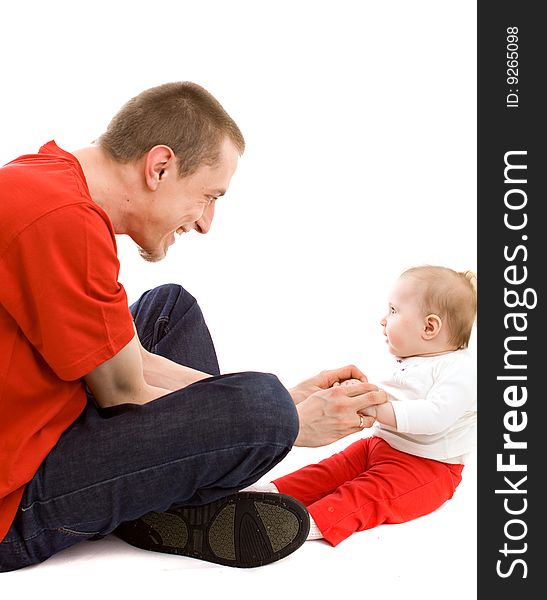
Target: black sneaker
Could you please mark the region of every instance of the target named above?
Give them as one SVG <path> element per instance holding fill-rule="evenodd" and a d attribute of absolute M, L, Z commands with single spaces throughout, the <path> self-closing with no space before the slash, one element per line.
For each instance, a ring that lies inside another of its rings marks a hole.
<path fill-rule="evenodd" d="M 271 493 L 240 492 L 201 506 L 185 506 L 172 508 L 163 513 L 150 512 L 137 520 L 121 524 L 114 532 L 121 539 L 132 545 L 143 549 L 191 557 L 227 566 L 247 568 L 261 566 L 284 558 L 299 548 L 307 538 L 310 526 L 309 515 L 304 505 L 294 498 L 283 494 Z"/>

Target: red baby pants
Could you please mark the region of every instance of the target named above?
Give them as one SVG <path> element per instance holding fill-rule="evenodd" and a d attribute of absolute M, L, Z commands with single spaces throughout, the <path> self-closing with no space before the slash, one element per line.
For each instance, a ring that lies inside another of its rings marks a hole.
<path fill-rule="evenodd" d="M 305 505 L 319 528 L 323 536 L 334 547 L 354 532 L 372 528 L 384 523 L 403 523 L 432 512 L 452 497 L 461 479 L 463 464 L 450 464 L 416 456 L 396 450 L 382 439 L 372 436 L 357 441 L 342 451 L 316 464 L 309 465 L 273 481 L 280 492 L 295 497 Z"/>

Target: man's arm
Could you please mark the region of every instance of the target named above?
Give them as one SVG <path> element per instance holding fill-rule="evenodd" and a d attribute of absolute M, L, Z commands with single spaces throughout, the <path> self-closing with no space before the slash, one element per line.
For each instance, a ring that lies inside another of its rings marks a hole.
<path fill-rule="evenodd" d="M 150 385 L 165 388 L 170 391 L 174 391 L 185 387 L 195 382 L 213 376 L 210 374 L 181 365 L 162 356 L 151 353 L 145 350 L 142 346 L 140 347 L 143 366 L 144 379 Z"/>
<path fill-rule="evenodd" d="M 100 407 L 104 407 L 127 403 L 143 404 L 202 379 L 210 377 L 209 374 L 180 365 L 164 357 L 150 353 L 143 348 L 136 333 L 131 341 L 113 357 L 100 365 L 84 378 Z"/>
<path fill-rule="evenodd" d="M 115 355 L 97 367 L 84 378 L 100 407 L 105 407 L 128 403 L 139 404 L 144 404 L 170 392 L 168 389 L 151 385 L 145 380 L 141 352 L 141 346 L 136 334 L 130 342 Z"/>

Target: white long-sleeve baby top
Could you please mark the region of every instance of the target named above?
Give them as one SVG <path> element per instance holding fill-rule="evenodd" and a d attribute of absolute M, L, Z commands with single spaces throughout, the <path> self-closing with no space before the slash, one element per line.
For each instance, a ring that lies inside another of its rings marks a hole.
<path fill-rule="evenodd" d="M 463 464 L 476 443 L 477 398 L 476 383 L 476 358 L 467 348 L 436 356 L 426 357 L 396 358 L 391 376 L 377 383 L 378 387 L 386 391 L 394 409 L 397 424 L 396 428 L 378 423 L 374 426 L 373 433 L 397 449 L 408 453 L 448 463 Z"/>

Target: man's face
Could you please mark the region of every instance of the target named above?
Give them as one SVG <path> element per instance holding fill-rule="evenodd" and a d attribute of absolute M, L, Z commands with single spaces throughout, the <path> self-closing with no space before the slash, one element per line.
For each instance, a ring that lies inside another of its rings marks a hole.
<path fill-rule="evenodd" d="M 236 169 L 239 155 L 233 144 L 227 137 L 221 145 L 220 158 L 215 166 L 202 165 L 191 175 L 181 178 L 172 173 L 161 182 L 140 222 L 139 231 L 133 232 L 132 238 L 139 246 L 139 253 L 146 261 L 155 262 L 161 260 L 165 257 L 169 247 L 175 242 L 175 234 L 186 233 L 194 229 L 199 233 L 205 234 L 209 231 L 214 215 L 216 199 L 227 191 L 231 179 Z"/>

